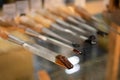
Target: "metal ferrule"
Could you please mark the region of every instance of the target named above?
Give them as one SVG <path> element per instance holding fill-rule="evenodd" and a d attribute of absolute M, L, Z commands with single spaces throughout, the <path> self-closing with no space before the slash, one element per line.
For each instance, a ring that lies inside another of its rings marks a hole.
<path fill-rule="evenodd" d="M 66 18 L 68 19 L 66 20 L 70 20 L 68 21 L 78 24 L 80 22 L 78 21 L 72 17 L 70 16 Z"/>
<path fill-rule="evenodd" d="M 72 42 L 58 35 L 50 30 L 46 28 L 42 28 L 42 32 L 48 35 L 56 38 L 63 41 L 64 42 L 70 44 L 72 44 Z"/>
<path fill-rule="evenodd" d="M 36 37 L 40 34 L 39 33 L 29 28 L 28 27 L 25 31 L 26 34 Z"/>
<path fill-rule="evenodd" d="M 19 45 L 23 45 L 25 42 L 22 40 L 14 36 L 9 34 L 8 36 L 8 40 Z"/>

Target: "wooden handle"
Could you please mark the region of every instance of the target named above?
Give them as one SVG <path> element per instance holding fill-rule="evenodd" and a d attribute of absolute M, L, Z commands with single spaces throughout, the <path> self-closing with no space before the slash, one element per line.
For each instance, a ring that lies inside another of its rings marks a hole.
<path fill-rule="evenodd" d="M 69 16 L 72 15 L 76 15 L 76 14 L 73 7 L 69 6 L 65 7 L 59 7 L 57 10 L 62 12 Z"/>
<path fill-rule="evenodd" d="M 0 19 L 0 27 L 2 27 L 6 29 L 8 31 L 13 31 L 17 29 L 16 26 L 15 22 L 12 20 L 11 21 L 7 20 L 1 21 Z"/>
<path fill-rule="evenodd" d="M 76 6 L 74 6 L 74 10 L 84 18 L 88 20 L 92 19 L 91 18 L 91 14 L 89 13 L 87 12 L 89 11 L 87 11 L 83 8 Z"/>
<path fill-rule="evenodd" d="M 28 27 L 29 28 L 33 29 L 39 32 L 41 32 L 41 29 L 44 27 L 40 24 L 37 24 L 35 21 L 30 18 L 29 18 L 26 16 L 22 16 L 18 18 L 15 20 L 19 23 L 17 24 L 25 25 L 21 28 L 24 28 L 25 31 Z M 18 27 L 19 27 L 19 26 L 18 25 Z"/>
<path fill-rule="evenodd" d="M 8 37 L 8 31 L 7 33 L 6 29 L 0 27 L 0 37 L 4 39 L 7 39 Z"/>
<path fill-rule="evenodd" d="M 61 7 L 57 8 L 57 10 L 66 14 L 69 15 L 71 14 L 71 11 L 66 7 Z"/>
<path fill-rule="evenodd" d="M 62 13 L 58 10 L 54 10 L 48 9 L 49 12 L 57 16 L 62 18 L 63 19 L 67 17 L 67 15 L 63 15 L 63 13 Z"/>
<path fill-rule="evenodd" d="M 37 14 L 28 14 L 27 16 L 33 19 L 38 23 L 43 25 L 45 27 L 49 28 L 52 22 L 51 21 L 46 19 L 42 16 Z"/>
<path fill-rule="evenodd" d="M 47 11 L 43 13 L 42 12 L 38 12 L 38 14 L 39 14 L 52 21 L 53 22 L 57 19 L 49 12 Z"/>

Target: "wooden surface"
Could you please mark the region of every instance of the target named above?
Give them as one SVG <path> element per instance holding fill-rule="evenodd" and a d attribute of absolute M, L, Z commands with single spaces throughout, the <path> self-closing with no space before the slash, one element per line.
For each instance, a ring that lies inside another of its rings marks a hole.
<path fill-rule="evenodd" d="M 32 59 L 32 55 L 27 51 L 22 48 L 18 48 L 20 49 L 15 49 L 11 51 L 6 53 L 2 53 L 2 55 L 0 55 L 0 80 L 33 80 L 33 74 Z"/>

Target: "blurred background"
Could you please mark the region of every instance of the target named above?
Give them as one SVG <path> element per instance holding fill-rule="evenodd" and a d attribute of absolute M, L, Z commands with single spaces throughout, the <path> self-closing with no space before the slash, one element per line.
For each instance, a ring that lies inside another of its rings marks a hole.
<path fill-rule="evenodd" d="M 0 0 L 0 16 L 1 14 L 0 21 L 0 31 L 3 31 L 2 28 L 6 29 L 9 33 L 8 38 L 4 38 L 0 32 L 0 80 L 120 80 L 120 43 L 119 44 L 120 36 L 120 21 L 119 15 L 120 5 L 120 0 Z M 71 69 L 64 68 L 56 64 L 56 63 L 53 59 L 57 57 L 54 55 L 62 55 L 66 57 L 74 67 Z M 17 44 L 16 40 L 18 39 L 14 38 L 16 41 L 9 40 L 10 36 L 10 35 L 14 35 L 24 41 L 22 46 Z M 37 44 L 40 47 L 35 47 L 37 49 L 28 48 L 30 47 L 25 47 L 24 43 L 30 43 L 33 47 Z M 23 31 L 20 30 L 10 26 L 17 26 L 15 25 L 22 26 L 20 25 L 29 26 L 26 28 L 22 27 Z M 76 13 L 72 12 L 71 7 L 72 5 L 72 10 L 74 5 L 78 8 L 75 7 Z M 77 50 L 81 52 L 80 54 L 76 54 L 73 49 Z M 52 14 L 50 21 L 48 21 L 49 14 Z M 62 11 L 62 7 L 68 9 L 64 11 Z M 29 28 L 37 32 L 29 31 L 28 27 Z M 48 17 L 40 18 L 44 16 L 45 13 Z M 65 42 L 67 39 L 70 43 Z M 90 37 L 92 35 L 96 39 Z M 40 37 L 41 35 L 47 37 Z M 26 35 L 28 29 L 28 35 Z M 53 11 L 54 14 L 50 13 Z M 53 21 L 51 20 L 53 16 Z M 59 21 L 64 21 L 60 23 Z M 70 46 L 66 47 L 65 45 Z M 114 5 L 118 5 L 117 7 Z M 68 25 L 67 27 L 64 25 Z M 53 26 L 56 25 L 58 26 Z M 58 36 L 53 36 L 56 35 Z"/>

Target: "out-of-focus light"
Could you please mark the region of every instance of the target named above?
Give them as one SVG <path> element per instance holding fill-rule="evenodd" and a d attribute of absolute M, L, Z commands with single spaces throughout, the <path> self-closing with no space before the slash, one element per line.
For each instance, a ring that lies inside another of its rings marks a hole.
<path fill-rule="evenodd" d="M 67 59 L 74 65 L 78 64 L 80 61 L 79 57 L 75 56 L 73 56 Z"/>
<path fill-rule="evenodd" d="M 76 66 L 75 64 L 73 68 L 69 70 L 70 69 L 66 69 L 65 72 L 68 74 L 72 74 L 80 70 L 80 65 L 78 63 Z"/>

